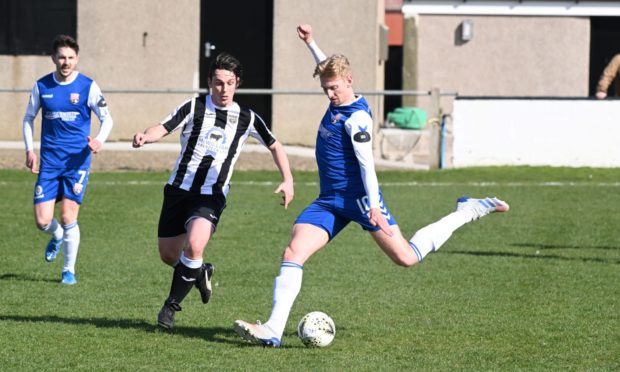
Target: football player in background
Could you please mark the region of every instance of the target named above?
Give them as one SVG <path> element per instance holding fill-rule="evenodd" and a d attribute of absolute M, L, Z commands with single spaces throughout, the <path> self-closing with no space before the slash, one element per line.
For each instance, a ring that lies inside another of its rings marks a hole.
<path fill-rule="evenodd" d="M 199 290 L 203 304 L 207 303 L 212 293 L 211 282 L 214 266 L 203 262 L 203 252 L 215 231 L 226 204 L 226 197 L 229 191 L 234 166 L 245 143 L 250 136 L 256 139 L 269 149 L 283 179 L 274 192 L 282 194 L 285 209 L 294 197 L 293 180 L 288 159 L 283 147 L 270 132 L 262 119 L 252 110 L 240 107 L 233 99 L 236 91 L 242 81 L 243 67 L 236 58 L 226 53 L 220 53 L 208 70 L 208 84 L 211 90 L 209 95 L 202 94 L 186 101 L 159 124 L 146 129 L 143 133 L 136 133 L 132 145 L 137 148 L 157 141 L 174 131 L 181 130 L 180 140 L 182 148 L 171 175 L 164 189 L 164 199 L 160 217 L 158 231 L 159 253 L 163 262 L 174 267 L 170 292 L 158 315 L 158 325 L 167 329 L 173 328 L 176 312 L 181 310 L 180 304 L 194 285 Z"/>
<path fill-rule="evenodd" d="M 61 276 L 61 283 L 69 285 L 76 284 L 75 267 L 80 241 L 80 231 L 78 221 L 78 214 L 88 183 L 92 154 L 100 151 L 113 126 L 113 121 L 102 93 L 96 82 L 76 70 L 79 59 L 79 46 L 71 36 L 59 35 L 54 39 L 52 47 L 52 61 L 56 67 L 55 71 L 41 78 L 34 84 L 23 121 L 23 131 L 26 153 L 26 165 L 33 173 L 38 174 L 34 192 L 34 210 L 36 226 L 43 232 L 52 236 L 45 250 L 45 261 L 50 262 L 55 260 L 60 250 L 64 248 L 64 263 Z M 33 144 L 34 120 L 39 110 L 42 110 L 40 165 Z M 92 111 L 97 115 L 101 125 L 96 138 L 90 135 Z M 54 217 L 56 202 L 60 202 L 60 221 Z"/>
<path fill-rule="evenodd" d="M 279 347 L 291 308 L 301 288 L 304 263 L 338 234 L 352 220 L 369 232 L 379 247 L 396 264 L 408 267 L 420 262 L 426 255 L 439 249 L 459 227 L 494 212 L 506 212 L 509 208 L 508 204 L 496 198 L 477 199 L 462 197 L 458 199 L 456 210 L 440 220 L 417 231 L 409 241 L 403 237 L 395 219 L 384 203 L 375 171 L 372 149 L 373 121 L 365 98 L 355 94 L 352 86 L 353 80 L 349 62 L 344 55 L 325 56 L 314 41 L 311 25 L 300 25 L 297 29 L 299 38 L 306 43 L 313 55 L 317 65 L 313 76 L 319 76 L 322 89 L 331 102 L 319 126 L 316 145 L 316 152 L 320 181 L 320 196 L 299 215 L 292 229 L 292 237 L 282 256 L 279 276 L 275 278 L 272 313 L 265 324 L 253 324 L 240 320 L 234 321 L 234 329 L 245 340 L 264 346 Z"/>

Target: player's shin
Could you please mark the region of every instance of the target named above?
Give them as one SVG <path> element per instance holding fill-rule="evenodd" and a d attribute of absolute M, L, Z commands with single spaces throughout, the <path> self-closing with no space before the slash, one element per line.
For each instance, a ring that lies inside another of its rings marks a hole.
<path fill-rule="evenodd" d="M 303 266 L 292 262 L 282 261 L 280 269 L 280 275 L 276 277 L 274 282 L 273 305 L 271 314 L 269 319 L 264 325 L 273 330 L 276 334 L 277 338 L 281 339 L 293 304 L 301 289 L 303 273 Z"/>
<path fill-rule="evenodd" d="M 80 232 L 79 225 L 77 221 L 61 226 L 64 230 L 63 242 L 64 250 L 64 261 L 63 272 L 67 272 L 75 273 L 75 266 L 77 258 L 80 241 Z"/>
<path fill-rule="evenodd" d="M 198 260 L 190 260 L 183 254 L 174 269 L 171 287 L 168 299 L 169 302 L 173 303 L 180 304 L 195 284 L 199 277 L 202 265 L 202 259 Z"/>
<path fill-rule="evenodd" d="M 417 257 L 419 262 L 429 253 L 437 250 L 449 239 L 453 232 L 471 220 L 469 217 L 457 212 L 453 212 L 436 222 L 426 226 L 416 232 L 409 242 Z"/>

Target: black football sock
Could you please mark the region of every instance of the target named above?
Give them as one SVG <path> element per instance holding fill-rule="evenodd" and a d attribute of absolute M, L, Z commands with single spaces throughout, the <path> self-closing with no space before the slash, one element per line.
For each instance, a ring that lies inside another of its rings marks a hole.
<path fill-rule="evenodd" d="M 192 269 L 186 266 L 181 262 L 178 262 L 175 267 L 168 301 L 173 303 L 180 304 L 195 284 L 199 277 L 201 268 Z"/>

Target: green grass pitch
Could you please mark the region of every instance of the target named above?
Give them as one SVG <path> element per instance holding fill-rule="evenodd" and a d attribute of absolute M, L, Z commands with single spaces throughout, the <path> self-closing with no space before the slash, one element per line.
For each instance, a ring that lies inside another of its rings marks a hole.
<path fill-rule="evenodd" d="M 296 199 L 286 212 L 273 192 L 279 178 L 276 172 L 237 172 L 233 177 L 233 185 L 219 230 L 205 252 L 205 259 L 216 265 L 212 303 L 203 306 L 195 289 L 185 299 L 173 333 L 158 330 L 155 319 L 169 288 L 172 270 L 158 260 L 156 229 L 167 173 L 94 173 L 79 218 L 82 236 L 77 268 L 78 285 L 69 288 L 59 284 L 62 256 L 55 263 L 44 263 L 43 253 L 48 237 L 38 232 L 33 222 L 31 202 L 34 177 L 24 171 L 0 171 L 1 208 L 0 215 L 0 370 L 13 371 L 44 370 L 292 370 L 374 371 L 379 370 L 620 370 L 620 169 L 514 167 L 414 172 L 379 172 L 384 196 L 406 237 L 452 210 L 459 195 L 497 196 L 511 203 L 510 213 L 490 216 L 461 228 L 438 252 L 429 255 L 423 263 L 407 270 L 392 264 L 357 225 L 350 225 L 335 240 L 306 263 L 302 290 L 291 313 L 282 349 L 264 349 L 243 343 L 231 329 L 234 319 L 265 321 L 270 311 L 273 281 L 295 217 L 318 193 L 316 173 L 296 173 Z M 338 331 L 333 345 L 323 349 L 307 349 L 295 336 L 296 323 L 307 311 L 322 310 L 334 318 Z"/>

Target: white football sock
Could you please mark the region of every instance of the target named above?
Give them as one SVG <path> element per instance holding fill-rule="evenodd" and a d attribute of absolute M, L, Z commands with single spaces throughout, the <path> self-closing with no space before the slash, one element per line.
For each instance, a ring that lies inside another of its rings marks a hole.
<path fill-rule="evenodd" d="M 301 289 L 303 270 L 303 266 L 291 262 L 283 261 L 280 267 L 280 275 L 276 277 L 274 282 L 273 305 L 271 315 L 269 319 L 264 325 L 274 331 L 277 337 L 281 339 L 293 304 Z"/>
<path fill-rule="evenodd" d="M 45 226 L 39 229 L 46 234 L 53 235 L 54 240 L 59 240 L 63 238 L 63 236 L 64 232 L 62 227 L 58 222 L 56 218 L 53 218 L 51 222 L 46 226 Z"/>
<path fill-rule="evenodd" d="M 429 253 L 437 250 L 449 239 L 453 232 L 468 222 L 472 221 L 471 213 L 464 211 L 455 211 L 436 222 L 426 226 L 416 232 L 409 242 L 412 248 L 416 254 L 419 262 Z"/>
<path fill-rule="evenodd" d="M 203 263 L 203 259 L 201 258 L 196 260 L 190 259 L 186 257 L 184 252 L 183 252 L 180 258 L 180 262 L 182 263 L 187 267 L 193 269 L 197 269 L 201 267 Z"/>
<path fill-rule="evenodd" d="M 75 274 L 75 265 L 77 257 L 80 240 L 80 230 L 77 221 L 63 226 L 64 232 L 63 240 L 64 256 L 64 265 L 62 271 L 69 271 Z"/>

